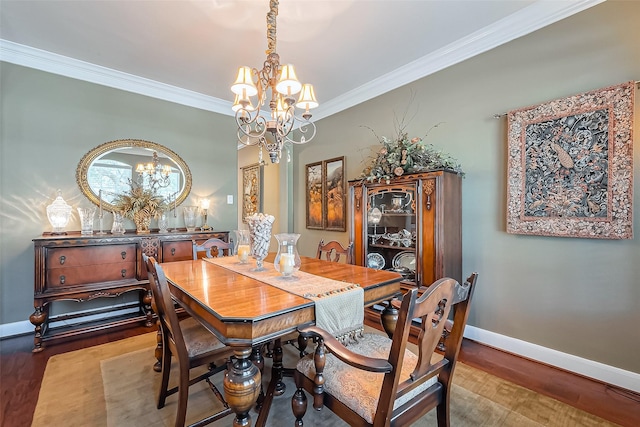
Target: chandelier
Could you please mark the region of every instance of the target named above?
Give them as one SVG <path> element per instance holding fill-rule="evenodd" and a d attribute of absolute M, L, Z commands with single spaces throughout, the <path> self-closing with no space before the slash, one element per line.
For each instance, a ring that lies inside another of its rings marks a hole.
<path fill-rule="evenodd" d="M 138 174 L 138 184 L 144 187 L 148 187 L 151 191 L 155 192 L 160 188 L 164 188 L 170 185 L 170 176 L 172 169 L 170 165 L 164 165 L 160 164 L 157 152 L 153 151 L 152 162 L 147 163 L 146 165 L 141 163 L 137 165 L 136 170 Z"/>
<path fill-rule="evenodd" d="M 279 163 L 283 149 L 287 143 L 302 144 L 310 141 L 316 135 L 316 127 L 310 120 L 311 116 L 309 110 L 318 106 L 312 85 L 299 83 L 292 64 L 281 65 L 279 56 L 276 52 L 276 18 L 278 11 L 278 0 L 270 0 L 270 9 L 266 16 L 268 49 L 266 50 L 267 58 L 261 70 L 242 65 L 239 69 L 236 80 L 231 89 L 236 97 L 232 108 L 235 113 L 235 118 L 238 128 L 237 134 L 239 143 L 249 146 L 259 145 L 260 149 L 260 160 L 262 163 L 262 147 L 267 150 L 272 163 Z M 298 140 L 294 139 L 293 131 L 296 126 L 301 134 Z M 304 110 L 301 117 L 295 115 L 294 106 Z M 255 107 L 252 101 L 252 96 L 257 96 Z M 270 112 L 264 112 L 267 101 Z M 297 103 L 293 96 L 300 93 Z"/>

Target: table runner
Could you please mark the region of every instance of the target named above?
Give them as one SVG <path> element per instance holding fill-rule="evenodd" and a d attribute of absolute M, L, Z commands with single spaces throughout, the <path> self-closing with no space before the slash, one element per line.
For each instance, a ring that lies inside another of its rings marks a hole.
<path fill-rule="evenodd" d="M 328 331 L 345 344 L 355 340 L 363 334 L 364 308 L 364 289 L 358 284 L 344 282 L 326 278 L 301 271 L 295 272 L 293 276 L 286 278 L 280 275 L 272 263 L 264 262 L 265 271 L 252 271 L 255 267 L 254 263 L 240 264 L 236 257 L 220 257 L 216 258 L 203 258 L 203 260 L 235 272 L 260 281 L 283 290 L 314 301 L 316 325 Z"/>

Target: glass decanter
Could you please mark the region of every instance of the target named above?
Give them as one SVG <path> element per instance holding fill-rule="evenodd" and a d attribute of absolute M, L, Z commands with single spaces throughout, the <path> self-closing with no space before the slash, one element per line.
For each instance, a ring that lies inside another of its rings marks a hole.
<path fill-rule="evenodd" d="M 278 242 L 278 251 L 274 261 L 275 269 L 284 277 L 291 277 L 294 273 L 300 269 L 301 261 L 297 248 L 297 242 L 301 234 L 287 233 L 281 233 L 274 235 Z"/>

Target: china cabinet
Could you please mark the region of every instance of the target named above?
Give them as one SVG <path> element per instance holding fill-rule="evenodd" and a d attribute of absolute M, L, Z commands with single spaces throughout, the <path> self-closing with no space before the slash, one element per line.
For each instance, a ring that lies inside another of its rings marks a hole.
<path fill-rule="evenodd" d="M 151 296 L 145 267 L 142 262 L 142 253 L 153 256 L 160 262 L 187 260 L 193 258 L 192 239 L 201 244 L 209 238 L 217 238 L 229 243 L 229 231 L 201 232 L 187 232 L 183 230 L 179 232 L 138 234 L 133 233 L 98 235 L 83 235 L 79 232 L 70 232 L 65 235 L 44 234 L 33 240 L 35 260 L 34 295 L 34 312 L 29 318 L 35 329 L 33 352 L 42 351 L 44 341 L 69 338 L 86 333 L 95 333 L 108 328 L 137 324 L 152 326 Z M 138 301 L 96 310 L 50 315 L 52 303 L 63 300 L 83 302 L 101 298 L 115 298 L 130 292 L 138 293 Z"/>
<path fill-rule="evenodd" d="M 442 277 L 451 277 L 462 283 L 461 198 L 461 176 L 455 173 L 443 171 L 409 174 L 386 182 L 350 181 L 350 237 L 354 244 L 354 258 L 356 264 L 378 269 L 395 270 L 404 276 L 403 286 L 407 288 L 417 286 L 427 286 Z"/>

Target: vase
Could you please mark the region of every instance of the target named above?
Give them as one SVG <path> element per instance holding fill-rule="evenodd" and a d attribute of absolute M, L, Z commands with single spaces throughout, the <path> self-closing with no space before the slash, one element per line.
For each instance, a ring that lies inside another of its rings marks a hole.
<path fill-rule="evenodd" d="M 113 216 L 113 221 L 111 231 L 112 234 L 120 235 L 125 233 L 126 231 L 124 225 L 124 219 L 122 214 L 114 211 Z"/>
<path fill-rule="evenodd" d="M 95 212 L 96 211 L 95 207 L 87 208 L 78 207 L 77 209 L 80 217 L 81 227 L 81 235 L 93 235 L 93 224 Z"/>
<path fill-rule="evenodd" d="M 301 234 L 287 233 L 282 233 L 274 235 L 278 242 L 278 251 L 274 263 L 275 268 L 283 277 L 287 278 L 291 276 L 300 269 L 301 261 L 297 248 L 297 242 Z"/>
<path fill-rule="evenodd" d="M 196 228 L 197 219 L 199 210 L 198 206 L 184 206 L 183 209 L 184 219 L 185 225 L 187 232 L 194 232 Z"/>
<path fill-rule="evenodd" d="M 150 232 L 149 228 L 151 221 L 151 216 L 144 212 L 140 211 L 134 214 L 133 219 L 136 226 L 136 232 L 139 234 L 146 234 Z"/>
<path fill-rule="evenodd" d="M 272 227 L 275 217 L 271 215 L 260 213 L 254 214 L 246 218 L 249 228 L 251 251 L 251 255 L 256 261 L 256 268 L 252 271 L 265 271 L 263 264 L 264 259 L 268 253 Z"/>
<path fill-rule="evenodd" d="M 169 224 L 167 212 L 163 211 L 159 213 L 158 219 L 158 223 L 159 233 L 167 233 L 168 231 L 168 226 Z"/>
<path fill-rule="evenodd" d="M 236 236 L 236 240 L 235 244 L 234 251 L 238 259 L 241 264 L 246 264 L 248 261 L 249 255 L 251 251 L 250 248 L 250 241 L 249 230 L 242 229 L 240 230 L 234 230 Z"/>

